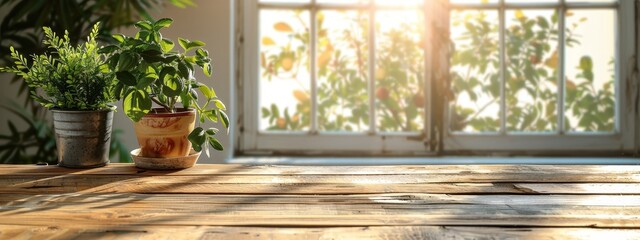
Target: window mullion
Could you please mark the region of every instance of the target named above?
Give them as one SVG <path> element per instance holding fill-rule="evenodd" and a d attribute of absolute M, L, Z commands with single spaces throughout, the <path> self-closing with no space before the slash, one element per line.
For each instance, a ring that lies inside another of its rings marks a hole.
<path fill-rule="evenodd" d="M 505 0 L 500 0 L 498 12 L 499 16 L 499 41 L 500 47 L 499 52 L 500 56 L 500 134 L 506 134 L 506 78 L 506 53 L 505 48 L 506 44 L 505 39 Z"/>
<path fill-rule="evenodd" d="M 375 134 L 377 128 L 375 106 L 375 68 L 376 70 L 375 62 L 376 64 L 375 55 L 375 17 L 376 13 L 375 8 L 375 2 L 371 0 L 369 4 L 369 11 L 368 34 L 369 38 L 368 47 L 369 52 L 368 65 L 369 65 L 368 72 L 368 87 L 369 109 L 369 134 Z"/>
<path fill-rule="evenodd" d="M 315 135 L 318 132 L 317 113 L 318 98 L 317 93 L 317 69 L 316 62 L 317 40 L 317 11 L 316 0 L 311 0 L 310 19 L 310 38 L 309 36 L 310 51 L 309 55 L 310 59 L 310 83 L 311 97 L 310 95 L 311 103 L 311 127 L 310 132 Z"/>
<path fill-rule="evenodd" d="M 423 133 L 430 138 L 433 125 L 433 109 L 431 104 L 434 100 L 431 93 L 432 87 L 432 78 L 434 57 L 433 56 L 433 45 L 435 41 L 433 28 L 434 16 L 435 14 L 433 10 L 435 1 L 431 0 L 423 0 L 423 14 L 425 23 L 424 36 L 425 41 L 423 46 L 424 50 L 424 83 L 423 91 L 425 111 Z M 447 102 L 443 100 L 437 102 Z M 443 93 L 440 97 L 444 97 Z"/>
<path fill-rule="evenodd" d="M 558 9 L 558 49 L 557 78 L 557 119 L 558 123 L 557 130 L 558 134 L 564 134 L 565 130 L 564 127 L 565 117 L 564 113 L 565 89 L 565 70 L 564 66 L 565 54 L 565 19 L 566 7 L 565 0 L 560 0 L 560 5 Z"/>

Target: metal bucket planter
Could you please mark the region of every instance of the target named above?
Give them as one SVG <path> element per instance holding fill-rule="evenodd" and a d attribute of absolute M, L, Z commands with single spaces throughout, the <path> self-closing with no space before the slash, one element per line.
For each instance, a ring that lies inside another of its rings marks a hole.
<path fill-rule="evenodd" d="M 52 109 L 58 154 L 59 166 L 74 168 L 91 168 L 105 166 L 109 161 L 109 153 L 111 137 L 113 114 L 113 110 L 109 109 L 94 111 L 68 111 Z"/>

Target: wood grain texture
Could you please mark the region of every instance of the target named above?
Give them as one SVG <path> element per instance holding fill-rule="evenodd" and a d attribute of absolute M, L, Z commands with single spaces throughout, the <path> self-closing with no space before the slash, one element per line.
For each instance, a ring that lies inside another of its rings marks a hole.
<path fill-rule="evenodd" d="M 593 178 L 599 177 L 605 179 L 633 179 L 640 182 L 640 165 L 498 165 L 407 165 L 385 166 L 295 166 L 273 165 L 248 165 L 226 164 L 201 164 L 194 168 L 175 171 L 157 171 L 134 168 L 132 164 L 113 163 L 107 167 L 91 169 L 71 169 L 52 166 L 18 165 L 1 165 L 0 170 L 0 175 L 32 175 L 55 176 L 66 174 L 95 175 L 125 175 L 148 176 L 158 175 L 179 176 L 197 175 L 195 176 L 210 175 L 306 175 L 383 175 L 387 174 L 394 175 L 457 175 L 461 177 L 469 175 L 527 176 L 536 178 L 527 181 L 544 181 L 549 176 L 565 175 L 569 177 L 574 176 L 589 176 Z"/>
<path fill-rule="evenodd" d="M 325 228 L 277 228 L 255 227 L 170 226 L 110 227 L 69 228 L 51 227 L 38 227 L 11 225 L 0 225 L 0 239 L 51 239 L 55 238 L 66 239 L 137 239 L 141 240 L 188 239 L 228 239 L 249 240 L 282 239 L 326 240 L 355 239 L 397 239 L 401 240 L 444 239 L 533 239 L 537 240 L 554 239 L 563 239 L 567 240 L 580 239 L 610 239 L 623 240 L 640 239 L 640 230 L 630 229 L 596 229 L 574 228 L 510 228 L 488 227 L 443 227 L 421 226 L 379 227 L 347 227 Z"/>
<path fill-rule="evenodd" d="M 335 176 L 327 175 L 243 175 L 195 176 L 146 176 L 108 175 L 69 175 L 52 177 L 44 176 L 14 176 L 0 175 L 0 193 L 20 193 L 25 194 L 82 192 L 83 193 L 198 193 L 221 194 L 278 194 L 282 193 L 297 194 L 312 194 L 317 195 L 383 193 L 436 193 L 459 194 L 502 194 L 506 193 L 513 194 L 613 194 L 617 195 L 640 194 L 640 183 L 557 183 L 500 182 L 491 183 L 459 182 L 435 182 L 437 177 L 417 175 L 408 176 L 402 175 L 356 175 L 352 176 L 344 175 Z"/>
<path fill-rule="evenodd" d="M 469 165 L 403 166 L 275 166 L 201 165 L 181 171 L 153 171 L 138 169 L 129 164 L 112 164 L 106 167 L 84 170 L 68 169 L 52 166 L 36 166 L 14 165 L 0 166 L 0 239 L 134 238 L 139 239 L 369 239 L 483 239 L 580 239 L 601 236 L 616 239 L 640 239 L 640 166 Z"/>
<path fill-rule="evenodd" d="M 171 239 L 245 239 L 249 240 L 274 239 L 305 239 L 310 240 L 319 239 L 409 239 L 485 239 L 491 236 L 495 239 L 568 239 L 613 239 L 620 240 L 640 238 L 640 230 L 628 229 L 604 229 L 560 228 L 551 229 L 541 228 L 453 227 L 411 226 L 401 227 L 348 227 L 326 228 L 280 228 L 250 227 L 168 226 L 156 227 L 152 226 L 136 227 L 106 227 L 82 228 L 36 227 L 10 225 L 0 229 L 0 239 L 48 239 L 52 238 L 75 239 L 150 239 L 154 240 Z"/>

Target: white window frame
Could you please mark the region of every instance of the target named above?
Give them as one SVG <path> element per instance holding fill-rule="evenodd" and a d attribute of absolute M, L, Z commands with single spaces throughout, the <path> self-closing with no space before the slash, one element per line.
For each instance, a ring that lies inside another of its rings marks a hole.
<path fill-rule="evenodd" d="M 503 131 L 493 134 L 452 133 L 446 125 L 449 107 L 445 106 L 443 115 L 446 131 L 433 131 L 431 103 L 425 104 L 425 128 L 422 134 L 404 133 L 388 133 L 371 131 L 362 133 L 326 133 L 317 131 L 315 104 L 312 104 L 312 122 L 310 132 L 267 132 L 259 130 L 259 81 L 260 77 L 259 52 L 259 9 L 309 9 L 311 39 L 315 39 L 315 22 L 317 10 L 328 9 L 361 9 L 370 12 L 370 24 L 375 24 L 375 8 L 403 8 L 399 7 L 375 6 L 371 3 L 363 5 L 335 4 L 318 4 L 313 0 L 308 3 L 260 3 L 256 0 L 242 0 L 239 5 L 239 41 L 240 49 L 238 65 L 238 84 L 240 111 L 239 143 L 237 149 L 240 154 L 266 154 L 347 155 L 351 154 L 366 155 L 431 155 L 439 153 L 433 150 L 440 150 L 445 153 L 480 152 L 493 152 L 497 151 L 535 153 L 574 153 L 579 150 L 583 153 L 596 151 L 614 154 L 632 151 L 636 143 L 635 134 L 636 129 L 634 108 L 628 106 L 626 86 L 630 86 L 627 82 L 631 73 L 630 62 L 634 55 L 634 6 L 633 1 L 621 0 L 614 3 L 569 3 L 563 0 L 559 3 L 531 3 L 509 4 L 502 0 L 495 4 L 480 4 L 450 5 L 449 8 L 461 8 L 476 9 L 487 8 L 500 9 L 501 24 L 504 24 L 504 9 L 519 8 L 554 8 L 563 9 L 608 7 L 617 9 L 616 64 L 616 118 L 615 131 L 611 133 L 567 133 L 560 131 L 551 134 L 541 133 L 507 133 Z M 431 44 L 427 42 L 425 48 L 425 101 L 432 101 L 431 92 L 433 85 L 431 79 L 432 57 Z M 423 7 L 426 24 L 425 33 L 428 39 L 432 36 L 435 12 L 438 8 L 434 8 L 431 0 L 427 0 Z M 316 51 L 315 41 L 310 42 L 311 59 L 311 99 L 315 98 L 317 85 L 314 66 Z M 369 77 L 370 119 L 374 119 L 374 87 L 372 82 L 375 78 Z M 369 66 L 375 66 L 375 51 L 371 50 Z M 370 34 L 370 46 L 375 46 L 375 34 Z M 559 20 L 563 24 L 565 20 L 564 11 L 560 11 Z M 371 121 L 370 129 L 375 129 L 375 121 Z M 564 64 L 563 60 L 564 54 L 560 54 L 560 64 Z M 374 75 L 374 68 L 370 68 L 370 76 Z M 559 41 L 562 50 L 564 48 L 563 41 Z M 503 27 L 499 34 L 504 38 Z M 561 24 L 559 30 L 564 28 Z"/>
<path fill-rule="evenodd" d="M 398 133 L 376 132 L 375 110 L 373 84 L 375 78 L 370 77 L 368 86 L 370 103 L 370 124 L 368 132 L 355 133 L 321 132 L 317 131 L 316 100 L 312 100 L 312 110 L 311 131 L 299 133 L 269 131 L 268 132 L 258 130 L 259 110 L 258 93 L 259 95 L 259 9 L 309 9 L 311 39 L 315 39 L 315 21 L 318 10 L 331 9 L 349 9 L 369 11 L 369 24 L 373 25 L 375 21 L 375 6 L 372 4 L 319 4 L 312 0 L 308 3 L 259 3 L 259 0 L 245 0 L 243 8 L 243 41 L 244 57 L 243 61 L 246 84 L 242 88 L 245 94 L 243 98 L 244 116 L 240 150 L 245 153 L 250 152 L 266 153 L 273 152 L 312 154 L 373 154 L 377 155 L 420 154 L 427 154 L 431 151 L 426 146 L 422 136 L 427 136 L 430 123 L 425 119 L 425 128 L 424 133 Z M 310 44 L 311 78 L 311 99 L 315 99 L 317 83 L 315 73 L 316 46 L 313 40 Z M 371 46 L 375 46 L 375 34 L 370 33 L 369 46 L 369 66 L 375 66 L 375 52 Z M 374 76 L 375 68 L 370 68 L 368 76 Z M 425 99 L 429 98 L 427 91 L 429 85 L 425 85 Z M 425 111 L 426 116 L 430 116 L 429 107 Z M 403 7 L 385 7 L 391 9 L 401 8 Z M 423 62 L 427 68 L 427 59 Z M 371 32 L 375 28 L 370 27 Z"/>
<path fill-rule="evenodd" d="M 505 3 L 505 0 L 501 0 L 497 3 L 477 5 L 470 4 L 452 5 L 450 9 L 476 9 L 481 8 L 498 10 L 501 27 L 505 22 L 505 10 L 512 9 L 558 9 L 559 29 L 564 29 L 566 11 L 572 9 L 615 9 L 617 18 L 615 59 L 616 63 L 616 75 L 615 86 L 616 96 L 615 127 L 612 133 L 573 133 L 563 131 L 564 109 L 564 31 L 559 31 L 559 69 L 558 99 L 563 99 L 563 101 L 558 101 L 558 131 L 550 133 L 509 133 L 505 131 L 505 110 L 504 91 L 505 82 L 502 76 L 501 101 L 501 127 L 499 133 L 484 133 L 480 134 L 453 132 L 447 129 L 444 139 L 444 152 L 498 152 L 502 151 L 507 152 L 528 153 L 583 154 L 604 153 L 619 154 L 625 152 L 632 152 L 636 143 L 635 138 L 636 125 L 634 108 L 627 101 L 629 93 L 626 88 L 632 69 L 630 63 L 634 56 L 634 1 L 621 0 L 609 3 L 587 2 L 569 2 L 565 0 L 561 0 L 557 3 Z M 504 72 L 504 46 L 501 46 L 502 72 Z M 504 27 L 501 28 L 499 33 L 502 45 L 504 45 Z M 448 123 L 449 112 L 446 112 L 444 122 Z"/>

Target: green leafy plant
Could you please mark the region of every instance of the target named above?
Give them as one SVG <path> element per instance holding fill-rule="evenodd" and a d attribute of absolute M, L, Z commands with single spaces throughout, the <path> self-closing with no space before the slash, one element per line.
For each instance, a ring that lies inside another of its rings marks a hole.
<path fill-rule="evenodd" d="M 34 164 L 38 163 L 57 164 L 57 155 L 55 137 L 50 121 L 42 117 L 34 117 L 32 112 L 15 103 L 0 106 L 4 110 L 17 116 L 26 123 L 26 129 L 22 131 L 11 121 L 7 122 L 7 126 L 10 131 L 5 134 L 0 134 L 0 152 L 1 154 L 0 163 L 13 163 Z"/>
<path fill-rule="evenodd" d="M 194 77 L 194 71 L 196 67 L 200 67 L 206 76 L 211 76 L 212 67 L 208 51 L 201 47 L 206 44 L 199 40 L 191 41 L 181 38 L 177 40 L 183 51 L 172 51 L 175 45 L 173 41 L 162 36 L 160 30 L 170 26 L 173 20 L 168 18 L 164 18 L 157 21 L 139 21 L 134 25 L 140 30 L 133 38 L 118 34 L 112 36 L 118 43 L 103 48 L 101 52 L 110 54 L 109 61 L 110 69 L 115 72 L 118 82 L 115 89 L 115 96 L 123 100 L 123 110 L 130 119 L 137 122 L 146 114 L 152 111 L 152 103 L 156 103 L 167 112 L 176 112 L 178 102 L 185 108 L 195 108 L 199 116 L 199 122 L 203 123 L 207 120 L 214 122 L 222 122 L 223 126 L 228 129 L 229 121 L 224 103 L 218 98 L 213 88 L 197 81 Z M 189 137 L 195 151 L 201 151 L 204 145 L 207 151 L 209 145 L 217 150 L 223 150 L 223 146 L 214 136 L 219 130 L 215 128 L 205 129 L 201 127 L 196 127 Z M 196 90 L 200 91 L 205 97 L 204 104 L 198 104 L 198 95 Z"/>
<path fill-rule="evenodd" d="M 51 52 L 32 56 L 33 63 L 29 64 L 28 60 L 13 48 L 11 48 L 11 55 L 16 64 L 7 68 L 0 68 L 0 71 L 15 73 L 26 81 L 31 90 L 31 95 L 33 99 L 48 108 L 54 107 L 67 110 L 96 110 L 109 108 L 108 104 L 115 101 L 112 91 L 116 82 L 113 73 L 109 71 L 106 65 L 106 56 L 97 52 L 101 50 L 96 41 L 99 24 L 96 24 L 85 43 L 77 46 L 72 46 L 67 31 L 62 38 L 58 37 L 49 27 L 43 27 L 46 37 L 43 43 L 50 48 Z"/>
<path fill-rule="evenodd" d="M 58 34 L 62 34 L 65 29 L 69 30 L 71 43 L 78 44 L 90 31 L 95 22 L 101 22 L 99 40 L 107 40 L 112 32 L 116 29 L 133 25 L 135 19 L 143 18 L 150 19 L 151 12 L 160 12 L 167 3 L 181 8 L 195 5 L 192 0 L 123 0 L 119 1 L 103 0 L 88 1 L 82 0 L 57 1 L 43 0 L 31 0 L 27 1 L 11 0 L 0 0 L 0 7 L 8 10 L 0 24 L 0 62 L 3 66 L 12 63 L 10 51 L 10 45 L 25 56 L 44 53 L 48 48 L 42 45 L 42 28 L 45 24 Z M 12 103 L 0 105 L 3 108 L 17 110 L 7 112 L 16 116 L 6 123 L 14 126 L 14 132 L 6 132 L 0 139 L 0 161 L 4 163 L 29 163 L 44 162 L 52 164 L 57 163 L 57 153 L 55 147 L 55 141 L 51 122 L 47 120 L 47 113 L 41 105 L 36 103 L 29 96 L 29 88 L 19 75 L 14 75 L 10 81 L 5 81 L 5 84 L 13 84 L 20 87 L 15 96 L 24 98 L 22 107 Z M 122 145 L 118 137 L 117 130 L 113 130 L 112 137 L 112 161 L 131 162 L 128 149 Z M 113 158 L 116 154 L 120 159 Z M 45 135 L 42 131 L 49 131 Z M 29 126 L 24 129 L 20 126 Z"/>

